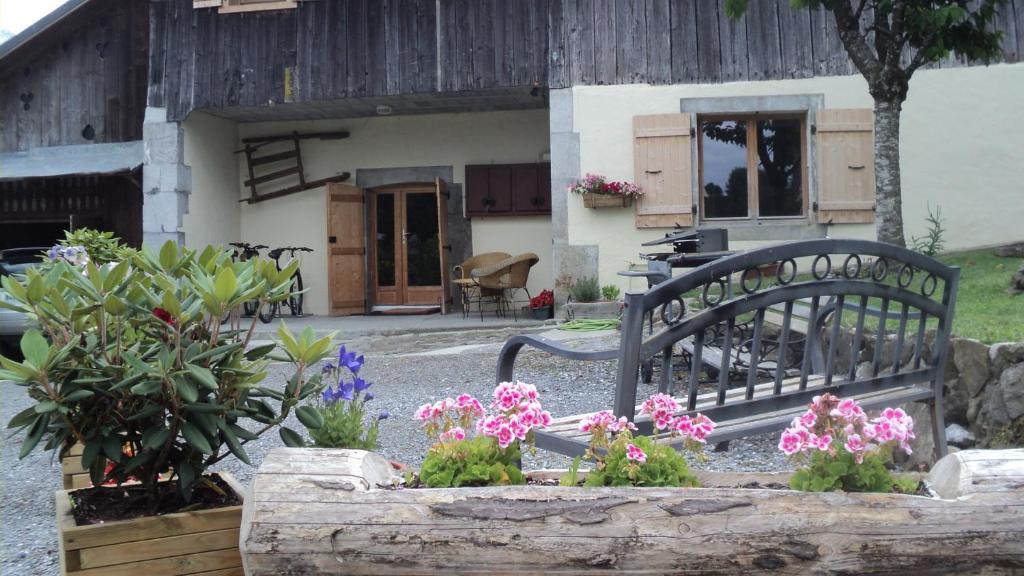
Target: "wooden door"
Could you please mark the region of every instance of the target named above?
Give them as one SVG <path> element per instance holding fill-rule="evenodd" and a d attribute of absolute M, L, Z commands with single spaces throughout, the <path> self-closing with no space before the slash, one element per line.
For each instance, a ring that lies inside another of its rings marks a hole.
<path fill-rule="evenodd" d="M 435 182 L 438 217 L 438 243 L 441 285 L 441 314 L 448 314 L 451 291 L 450 286 L 450 272 L 448 255 L 451 248 L 447 236 L 447 207 L 449 194 L 446 182 L 438 177 Z"/>
<path fill-rule="evenodd" d="M 370 263 L 375 305 L 442 305 L 443 296 L 446 292 L 446 222 L 446 184 L 439 179 L 433 183 L 405 185 L 372 190 L 370 214 L 372 246 Z"/>
<path fill-rule="evenodd" d="M 362 189 L 351 185 L 339 183 L 331 183 L 327 185 L 329 305 L 331 315 L 345 315 L 362 314 L 366 312 L 366 286 L 365 277 L 366 263 L 365 259 L 366 249 L 364 194 Z"/>

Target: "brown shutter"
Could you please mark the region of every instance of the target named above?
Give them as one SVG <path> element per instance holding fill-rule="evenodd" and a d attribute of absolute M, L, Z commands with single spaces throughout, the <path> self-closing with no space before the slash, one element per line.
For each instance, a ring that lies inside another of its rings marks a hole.
<path fill-rule="evenodd" d="M 818 221 L 824 223 L 874 223 L 875 194 L 874 183 L 873 130 L 873 113 L 871 109 L 823 109 L 816 113 L 818 193 Z"/>
<path fill-rule="evenodd" d="M 634 117 L 634 139 L 635 183 L 639 185 L 643 193 L 637 203 L 636 224 L 637 228 L 654 227 L 693 226 L 693 210 L 690 114 L 663 114 Z"/>

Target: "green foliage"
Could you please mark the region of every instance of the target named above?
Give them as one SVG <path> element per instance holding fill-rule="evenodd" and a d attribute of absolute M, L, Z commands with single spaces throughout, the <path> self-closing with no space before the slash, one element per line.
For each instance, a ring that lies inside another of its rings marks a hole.
<path fill-rule="evenodd" d="M 582 460 L 581 456 L 576 456 L 573 460 L 568 469 L 566 474 L 559 479 L 559 485 L 565 487 L 573 487 L 578 485 L 579 481 L 579 470 Z"/>
<path fill-rule="evenodd" d="M 606 454 L 596 469 L 588 474 L 584 484 L 591 487 L 610 486 L 679 487 L 694 487 L 698 485 L 697 478 L 690 472 L 685 458 L 678 452 L 669 446 L 656 443 L 646 436 L 633 437 L 627 432 L 620 433 L 610 445 Z M 647 456 L 646 462 L 641 465 L 634 464 L 626 458 L 627 446 L 631 443 L 640 448 Z"/>
<path fill-rule="evenodd" d="M 585 303 L 596 302 L 601 296 L 601 290 L 597 278 L 593 277 L 582 278 L 573 283 L 569 290 L 572 301 Z"/>
<path fill-rule="evenodd" d="M 89 255 L 90 259 L 98 265 L 130 259 L 137 251 L 125 244 L 111 232 L 104 232 L 87 228 L 80 228 L 74 231 L 64 231 L 65 238 L 58 243 L 64 247 L 75 246 L 83 247 Z"/>
<path fill-rule="evenodd" d="M 837 450 L 834 457 L 827 452 L 817 451 L 811 456 L 809 465 L 794 472 L 789 485 L 796 490 L 816 492 L 833 491 L 862 492 L 891 492 L 895 484 L 895 480 L 885 466 L 882 456 L 877 453 L 866 455 L 861 465 L 856 463 L 854 455 L 844 450 Z"/>
<path fill-rule="evenodd" d="M 866 44 L 869 33 L 874 34 L 874 58 L 883 62 L 888 51 L 898 53 L 905 47 L 914 49 L 916 58 L 908 66 L 919 66 L 937 61 L 955 52 L 971 60 L 990 61 L 1000 54 L 1002 33 L 990 29 L 998 7 L 1006 4 L 1007 0 L 982 0 L 968 4 L 962 0 L 933 0 L 926 2 L 911 0 L 873 0 L 859 5 L 870 7 L 874 14 L 874 19 L 860 19 L 849 2 L 830 0 L 790 0 L 791 9 L 820 8 L 836 13 L 838 19 L 849 22 L 858 28 L 859 41 Z M 725 0 L 725 12 L 731 18 L 739 18 L 747 11 L 749 0 Z M 900 29 L 895 43 L 890 32 L 896 24 Z M 883 35 L 875 31 L 879 26 L 887 32 Z"/>
<path fill-rule="evenodd" d="M 317 341 L 309 328 L 297 338 L 282 327 L 286 355 L 300 368 L 283 391 L 263 386 L 273 344 L 246 350 L 254 325 L 247 331 L 221 331 L 220 317 L 249 299 L 263 304 L 288 298 L 294 266 L 281 271 L 265 258 L 233 263 L 229 252 L 208 248 L 200 254 L 167 242 L 157 255 L 149 251 L 132 254 L 130 259 L 97 267 L 95 260 L 79 268 L 62 259 L 45 268 L 29 269 L 23 280 L 4 276 L 2 285 L 17 303 L 4 306 L 22 311 L 36 320 L 39 330 L 29 330 L 21 341 L 26 360 L 19 362 L 0 356 L 0 377 L 23 387 L 37 404 L 15 416 L 7 427 L 27 432 L 21 448 L 22 458 L 38 445 L 65 455 L 77 441 L 84 445 L 82 464 L 96 484 L 138 478 L 148 488 L 150 508 L 156 505 L 156 482 L 160 474 L 172 471 L 186 500 L 206 469 L 231 454 L 248 463 L 245 445 L 282 422 L 299 402 L 320 390 L 320 377 L 302 378 L 302 366 L 319 361 L 331 342 Z M 283 427 L 282 436 L 294 433 Z"/>
<path fill-rule="evenodd" d="M 312 426 L 308 423 L 304 422 L 316 447 L 372 450 L 376 449 L 379 430 L 379 420 L 375 418 L 368 427 L 364 427 L 365 415 L 365 408 L 363 399 L 357 399 L 353 401 L 339 401 L 331 403 L 320 402 L 315 407 L 309 406 L 303 408 L 312 408 L 321 418 L 320 426 Z"/>
<path fill-rule="evenodd" d="M 616 285 L 610 284 L 602 287 L 601 292 L 604 300 L 610 301 L 614 301 L 618 299 L 620 295 L 620 289 Z"/>
<path fill-rule="evenodd" d="M 504 450 L 500 448 L 494 438 L 483 436 L 461 441 L 438 443 L 430 449 L 419 472 L 419 479 L 426 487 L 435 488 L 505 485 L 525 484 L 525 478 L 517 465 L 521 457 L 518 444 L 514 443 Z"/>
<path fill-rule="evenodd" d="M 933 213 L 929 204 L 927 221 L 928 223 L 926 236 L 922 237 L 912 237 L 911 242 L 912 248 L 916 251 L 927 256 L 933 257 L 942 252 L 945 242 L 945 236 L 946 230 L 944 226 L 944 218 L 941 213 L 941 209 L 938 205 Z"/>

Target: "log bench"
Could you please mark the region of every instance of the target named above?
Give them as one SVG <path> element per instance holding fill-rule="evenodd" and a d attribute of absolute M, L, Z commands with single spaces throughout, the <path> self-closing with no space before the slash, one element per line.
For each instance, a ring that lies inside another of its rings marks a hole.
<path fill-rule="evenodd" d="M 515 362 L 522 349 L 528 346 L 554 355 L 577 360 L 617 358 L 617 372 L 612 411 L 633 420 L 641 434 L 651 434 L 653 423 L 637 414 L 638 373 L 644 360 L 660 357 L 660 392 L 674 393 L 673 364 L 680 342 L 691 350 L 688 382 L 678 398 L 685 414 L 700 411 L 719 424 L 709 441 L 716 442 L 782 429 L 816 396 L 826 392 L 859 400 L 866 410 L 920 401 L 929 405 L 936 460 L 946 454 L 942 401 L 943 385 L 959 270 L 907 249 L 873 241 L 825 239 L 778 244 L 721 258 L 651 287 L 645 293 L 627 293 L 618 349 L 581 352 L 532 334 L 508 338 L 498 358 L 497 382 L 515 380 Z M 797 376 L 782 362 L 746 372 L 745 383 L 734 383 L 731 369 L 736 362 L 734 332 L 752 315 L 749 358 L 760 358 L 765 341 L 765 318 L 781 314 L 779 335 L 770 344 L 785 351 L 800 323 L 808 327 Z M 574 428 L 585 414 L 563 416 L 552 429 L 536 431 L 536 447 L 574 456 L 585 454 L 588 439 Z M 870 369 L 863 370 L 854 362 L 840 370 L 838 343 L 844 314 L 856 319 L 850 354 L 856 358 L 867 337 L 876 340 Z M 709 388 L 699 377 L 707 361 L 717 362 L 718 382 Z M 688 314 L 680 294 L 699 293 L 704 308 Z M 893 338 L 893 358 L 909 360 L 887 367 L 882 344 Z M 865 318 L 877 315 L 878 328 L 872 335 L 865 332 Z M 936 324 L 935 339 L 926 346 L 925 331 L 930 321 Z M 645 333 L 645 318 L 660 317 L 661 324 Z M 773 267 L 778 271 L 774 279 L 762 278 L 761 269 Z M 720 326 L 723 336 L 711 343 L 707 334 Z"/>
<path fill-rule="evenodd" d="M 700 473 L 704 488 L 594 488 L 533 485 L 450 489 L 382 489 L 394 480 L 388 462 L 374 453 L 346 450 L 276 448 L 263 460 L 244 502 L 240 543 L 247 576 L 342 575 L 620 574 L 641 575 L 680 574 L 1021 574 L 1024 564 L 1024 450 L 959 452 L 939 462 L 926 481 L 944 491 L 943 498 L 895 494 L 805 493 L 787 490 L 738 488 L 737 483 L 751 481 L 751 475 Z"/>

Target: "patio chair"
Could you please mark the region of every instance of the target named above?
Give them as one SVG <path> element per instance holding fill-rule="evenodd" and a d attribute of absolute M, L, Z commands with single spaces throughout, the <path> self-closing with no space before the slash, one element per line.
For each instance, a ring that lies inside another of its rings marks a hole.
<path fill-rule="evenodd" d="M 499 293 L 498 307 L 505 314 L 510 307 L 517 322 L 517 312 L 514 305 L 516 295 L 520 290 L 525 291 L 529 300 L 530 294 L 527 288 L 527 284 L 530 268 L 539 262 L 539 257 L 533 253 L 525 253 L 496 263 L 490 266 L 478 268 L 472 271 L 472 275 L 483 289 Z"/>
<path fill-rule="evenodd" d="M 500 290 L 495 290 L 482 287 L 472 275 L 475 270 L 488 267 L 511 258 L 510 254 L 502 252 L 489 252 L 473 256 L 460 264 L 453 267 L 452 272 L 452 283 L 459 287 L 461 299 L 463 306 L 463 318 L 468 317 L 474 302 L 480 309 L 482 320 L 482 305 L 484 301 L 492 301 L 499 307 L 499 299 L 504 293 Z"/>

